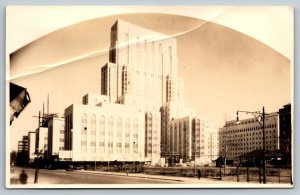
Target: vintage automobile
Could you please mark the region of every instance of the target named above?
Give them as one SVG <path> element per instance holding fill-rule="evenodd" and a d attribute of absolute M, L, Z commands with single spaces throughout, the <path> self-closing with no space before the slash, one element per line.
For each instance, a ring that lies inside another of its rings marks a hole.
<path fill-rule="evenodd" d="M 64 170 L 69 171 L 74 171 L 74 166 L 72 165 L 68 165 L 66 169 Z"/>

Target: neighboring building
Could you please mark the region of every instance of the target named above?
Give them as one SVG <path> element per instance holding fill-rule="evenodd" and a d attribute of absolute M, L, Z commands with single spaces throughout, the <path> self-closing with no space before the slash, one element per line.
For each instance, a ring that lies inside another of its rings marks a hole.
<path fill-rule="evenodd" d="M 39 154 L 44 154 L 48 149 L 48 128 L 46 127 L 38 127 L 40 128 L 36 129 L 36 149 L 38 149 Z"/>
<path fill-rule="evenodd" d="M 18 146 L 18 152 L 26 152 L 27 154 L 28 150 L 28 136 L 23 136 L 21 141 L 19 141 Z"/>
<path fill-rule="evenodd" d="M 286 153 L 288 158 L 290 158 L 286 160 L 290 161 L 291 159 L 291 150 L 292 136 L 291 109 L 291 104 L 286 104 L 288 105 L 284 105 L 283 108 L 279 109 L 279 119 L 280 143 L 280 149 L 285 155 Z"/>
<path fill-rule="evenodd" d="M 195 161 L 197 165 L 211 164 L 215 160 L 218 158 L 219 151 L 218 148 L 218 131 L 207 124 L 206 120 L 196 117 L 185 117 L 181 118 L 173 119 L 170 122 L 169 134 L 168 149 L 166 156 L 171 156 L 174 154 L 178 154 L 181 159 L 185 162 Z"/>
<path fill-rule="evenodd" d="M 59 118 L 52 116 L 48 121 L 48 148 L 47 146 L 48 157 L 56 155 L 58 155 L 60 150 L 64 150 L 64 136 L 65 132 L 64 127 L 64 121 Z"/>
<path fill-rule="evenodd" d="M 21 141 L 18 142 L 17 160 L 17 164 L 20 166 L 26 166 L 28 163 L 28 153 L 29 149 L 28 140 L 28 136 L 23 136 Z"/>
<path fill-rule="evenodd" d="M 168 144 L 167 150 L 168 149 L 166 156 L 173 154 L 179 154 L 180 158 L 183 159 L 183 162 L 188 162 L 192 160 L 199 159 L 204 155 L 204 153 L 202 144 L 204 144 L 203 127 L 203 121 L 198 118 L 186 117 L 171 120 L 170 123 Z"/>
<path fill-rule="evenodd" d="M 158 112 L 152 111 L 154 112 L 146 112 L 145 117 L 145 160 L 154 164 L 159 163 L 161 154 L 160 148 L 161 142 L 161 126 L 160 122 L 161 116 L 159 112 Z"/>
<path fill-rule="evenodd" d="M 219 130 L 207 124 L 205 124 L 204 131 L 204 157 L 202 161 L 204 164 L 208 164 L 211 165 L 219 156 Z"/>
<path fill-rule="evenodd" d="M 125 161 L 129 162 L 138 161 L 145 161 L 145 113 L 137 108 L 126 105 L 111 103 L 107 101 L 107 96 L 89 94 L 83 97 L 84 105 L 74 104 L 70 106 L 65 110 L 66 124 L 65 150 L 69 151 L 69 158 L 73 161 Z M 159 159 L 159 153 L 156 149 L 157 154 L 156 158 Z M 98 98 L 98 101 L 92 101 Z"/>
<path fill-rule="evenodd" d="M 170 133 L 170 122 L 173 120 L 181 120 L 182 118 L 191 117 L 195 117 L 197 113 L 193 110 L 186 107 L 182 102 L 177 102 L 172 101 L 165 103 L 161 108 L 161 153 L 162 157 L 166 157 L 170 155 L 170 139 L 174 139 Z"/>
<path fill-rule="evenodd" d="M 35 158 L 36 158 L 36 132 L 28 132 L 28 141 L 29 149 L 28 153 L 29 159 L 29 164 L 33 163 Z"/>
<path fill-rule="evenodd" d="M 227 121 L 224 127 L 220 129 L 219 135 L 220 137 L 220 155 L 225 156 L 229 160 L 236 160 L 240 156 L 249 152 L 259 149 L 263 149 L 263 142 L 262 121 L 259 121 L 255 118 L 251 118 L 238 121 L 233 120 L 231 121 Z M 278 112 L 268 113 L 265 116 L 265 130 L 266 146 L 266 150 L 272 151 L 279 149 L 279 121 Z"/>

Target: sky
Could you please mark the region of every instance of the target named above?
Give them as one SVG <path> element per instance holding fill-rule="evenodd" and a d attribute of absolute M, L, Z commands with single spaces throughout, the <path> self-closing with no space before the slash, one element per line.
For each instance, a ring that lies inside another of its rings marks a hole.
<path fill-rule="evenodd" d="M 10 53 L 15 52 L 11 59 L 10 69 L 7 73 L 7 81 L 11 81 L 26 87 L 31 95 L 32 101 L 19 117 L 12 124 L 9 138 L 11 148 L 15 149 L 18 140 L 29 131 L 33 131 L 37 125 L 37 120 L 31 116 L 38 115 L 38 109 L 42 110 L 42 105 L 50 93 L 50 111 L 63 114 L 63 109 L 73 103 L 80 103 L 83 95 L 88 92 L 100 93 L 100 68 L 108 61 L 107 50 L 109 43 L 109 30 L 115 19 L 120 17 L 141 26 L 176 37 L 178 46 L 178 75 L 184 79 L 184 97 L 186 105 L 195 109 L 212 124 L 219 128 L 227 120 L 234 118 L 236 110 L 258 110 L 265 106 L 267 112 L 277 111 L 282 105 L 291 102 L 292 92 L 292 75 L 293 67 L 290 63 L 293 59 L 293 17 L 292 10 L 288 7 L 181 7 L 175 6 L 159 7 L 96 7 L 19 7 L 8 7 L 7 12 L 7 57 Z M 116 14 L 126 14 L 117 17 Z"/>
<path fill-rule="evenodd" d="M 191 17 L 213 22 L 234 29 L 250 36 L 262 42 L 278 51 L 285 56 L 289 58 L 293 55 L 293 36 L 291 36 L 293 25 L 293 8 L 286 6 L 166 6 L 124 6 L 112 6 L 74 6 L 72 7 L 64 6 L 8 6 L 6 12 L 9 22 L 6 23 L 7 29 L 7 39 L 9 43 L 6 50 L 10 53 L 38 38 L 62 27 L 97 17 L 103 17 L 116 14 L 137 13 L 157 13 L 174 14 Z M 64 18 L 62 21 L 60 18 Z"/>

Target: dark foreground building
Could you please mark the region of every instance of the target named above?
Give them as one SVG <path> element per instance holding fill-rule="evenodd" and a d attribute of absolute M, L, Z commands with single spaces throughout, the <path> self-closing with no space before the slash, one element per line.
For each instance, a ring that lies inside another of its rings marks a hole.
<path fill-rule="evenodd" d="M 284 108 L 279 109 L 279 122 L 280 126 L 279 127 L 280 135 L 279 140 L 280 138 L 280 151 L 284 154 L 283 158 L 285 158 L 282 160 L 286 161 L 287 165 L 290 165 L 291 163 L 291 151 L 292 133 L 291 114 L 291 104 L 287 104 L 282 107 Z"/>

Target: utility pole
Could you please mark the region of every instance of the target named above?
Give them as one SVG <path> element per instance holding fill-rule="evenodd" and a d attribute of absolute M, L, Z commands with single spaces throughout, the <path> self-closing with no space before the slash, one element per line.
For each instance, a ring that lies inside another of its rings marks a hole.
<path fill-rule="evenodd" d="M 265 110 L 263 106 L 262 120 L 263 120 L 262 126 L 263 136 L 263 182 L 265 185 L 266 181 L 266 165 L 265 161 L 266 149 L 266 144 L 265 129 Z"/>
<path fill-rule="evenodd" d="M 224 178 L 226 175 L 226 156 L 228 148 L 227 147 L 227 142 L 226 137 L 227 139 L 227 133 L 225 137 L 224 136 L 225 140 L 225 144 L 224 157 Z M 225 114 L 225 132 L 227 132 L 227 116 L 225 112 L 224 116 Z"/>
<path fill-rule="evenodd" d="M 41 114 L 39 110 L 38 123 L 38 128 L 36 134 L 36 154 L 37 156 L 36 161 L 36 165 L 35 176 L 34 183 L 37 183 L 38 181 L 39 165 L 39 137 L 40 121 L 40 116 Z"/>
<path fill-rule="evenodd" d="M 49 94 L 48 92 L 47 101 L 47 115 L 49 115 Z"/>
<path fill-rule="evenodd" d="M 220 174 L 220 178 L 218 179 L 222 180 L 222 164 L 221 159 L 223 159 L 221 154 L 219 158 Z"/>
<path fill-rule="evenodd" d="M 246 114 L 251 114 L 255 117 L 259 124 L 262 130 L 263 142 L 263 160 L 262 164 L 263 174 L 263 183 L 266 184 L 266 161 L 265 163 L 266 157 L 266 145 L 265 128 L 265 109 L 263 105 L 262 112 L 257 111 L 259 112 L 242 111 L 237 111 L 237 123 L 239 120 L 238 113 L 241 112 L 248 113 Z M 262 117 L 262 124 L 258 118 L 258 116 Z"/>

